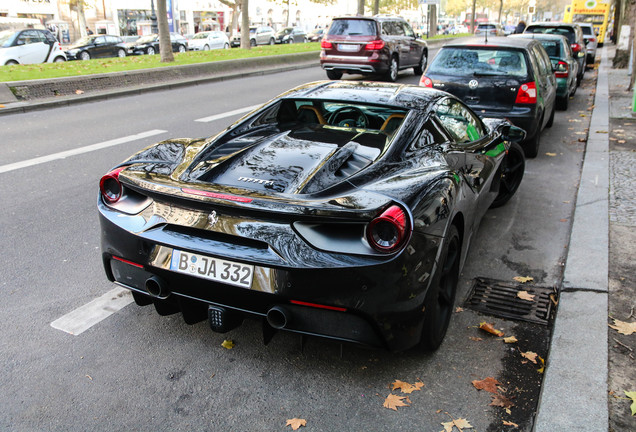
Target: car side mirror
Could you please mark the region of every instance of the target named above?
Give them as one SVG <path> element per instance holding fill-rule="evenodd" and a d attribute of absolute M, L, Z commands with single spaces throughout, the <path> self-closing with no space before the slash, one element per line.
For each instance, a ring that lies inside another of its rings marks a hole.
<path fill-rule="evenodd" d="M 517 142 L 521 141 L 526 138 L 526 133 L 523 129 L 516 126 L 510 125 L 505 125 L 501 127 L 502 137 L 507 141 Z"/>

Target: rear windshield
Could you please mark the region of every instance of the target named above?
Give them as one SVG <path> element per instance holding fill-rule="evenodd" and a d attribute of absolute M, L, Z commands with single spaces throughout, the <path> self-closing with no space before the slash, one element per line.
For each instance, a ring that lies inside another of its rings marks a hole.
<path fill-rule="evenodd" d="M 377 33 L 377 27 L 375 21 L 358 19 L 344 19 L 340 20 L 334 20 L 328 32 L 329 35 L 346 36 L 375 36 Z"/>
<path fill-rule="evenodd" d="M 561 45 L 562 44 L 557 41 L 549 40 L 540 40 L 540 42 L 550 57 L 561 57 L 562 53 L 561 52 Z"/>
<path fill-rule="evenodd" d="M 536 33 L 555 34 L 564 36 L 568 38 L 569 44 L 576 43 L 575 37 L 575 33 L 571 27 L 555 27 L 533 26 L 529 26 L 525 31 L 525 33 Z"/>
<path fill-rule="evenodd" d="M 480 29 L 494 29 L 497 27 L 493 24 L 479 24 L 478 27 Z"/>
<path fill-rule="evenodd" d="M 582 30 L 584 35 L 592 35 L 592 28 L 590 27 L 585 26 L 581 26 Z"/>
<path fill-rule="evenodd" d="M 471 47 L 451 47 L 447 48 L 443 48 L 430 65 L 428 71 L 432 74 L 440 74 L 450 76 L 513 76 L 524 77 L 528 75 L 525 58 L 523 52 L 517 50 L 503 49 L 494 49 Z"/>

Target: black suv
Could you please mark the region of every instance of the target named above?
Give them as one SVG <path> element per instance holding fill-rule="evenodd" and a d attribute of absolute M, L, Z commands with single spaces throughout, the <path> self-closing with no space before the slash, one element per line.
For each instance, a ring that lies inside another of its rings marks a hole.
<path fill-rule="evenodd" d="M 382 74 L 390 81 L 396 81 L 399 70 L 413 68 L 416 74 L 421 74 L 427 63 L 428 49 L 426 42 L 418 38 L 410 26 L 403 18 L 394 16 L 379 16 L 371 17 L 357 16 L 334 18 L 327 33 L 321 43 L 322 50 L 320 57 L 321 67 L 326 70 L 329 79 L 340 79 L 343 73 L 362 74 Z"/>
<path fill-rule="evenodd" d="M 550 58 L 539 41 L 532 39 L 493 37 L 486 42 L 480 37 L 461 43 L 451 43 L 444 46 L 433 60 L 420 80 L 420 85 L 446 91 L 453 94 L 461 99 L 482 117 L 494 117 L 507 118 L 515 125 L 524 129 L 528 137 L 521 144 L 527 157 L 537 157 L 541 132 L 544 127 L 551 127 L 554 117 L 557 88 Z"/>
<path fill-rule="evenodd" d="M 567 37 L 572 49 L 575 58 L 579 64 L 579 70 L 577 78 L 577 85 L 580 85 L 583 78 L 586 67 L 587 50 L 583 32 L 580 26 L 576 23 L 544 22 L 546 23 L 535 23 L 528 25 L 524 31 L 524 33 L 536 33 L 557 34 Z"/>

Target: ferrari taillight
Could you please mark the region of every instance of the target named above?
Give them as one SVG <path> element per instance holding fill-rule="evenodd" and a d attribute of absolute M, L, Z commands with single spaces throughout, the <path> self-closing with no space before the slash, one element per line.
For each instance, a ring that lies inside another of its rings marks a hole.
<path fill-rule="evenodd" d="M 431 88 L 433 87 L 433 84 L 431 79 L 423 75 L 422 76 L 419 83 L 420 86 Z"/>
<path fill-rule="evenodd" d="M 556 66 L 555 73 L 555 77 L 558 78 L 567 78 L 569 73 L 569 68 L 568 64 L 562 61 L 559 61 Z"/>
<path fill-rule="evenodd" d="M 126 167 L 121 167 L 111 171 L 102 177 L 100 181 L 100 191 L 105 201 L 111 204 L 115 203 L 121 198 L 123 189 L 121 184 L 119 180 L 119 176 L 120 172 L 124 170 Z"/>
<path fill-rule="evenodd" d="M 384 41 L 380 40 L 377 40 L 370 42 L 365 46 L 365 50 L 372 51 L 377 50 L 381 50 L 385 45 Z"/>
<path fill-rule="evenodd" d="M 530 104 L 536 104 L 537 100 L 537 93 L 536 82 L 532 81 L 521 85 L 518 91 L 515 103 Z"/>
<path fill-rule="evenodd" d="M 367 228 L 367 238 L 370 245 L 376 250 L 380 252 L 390 253 L 399 249 L 407 239 L 409 232 L 409 220 L 405 211 L 400 207 L 396 205 L 392 205 L 381 214 L 370 222 Z"/>

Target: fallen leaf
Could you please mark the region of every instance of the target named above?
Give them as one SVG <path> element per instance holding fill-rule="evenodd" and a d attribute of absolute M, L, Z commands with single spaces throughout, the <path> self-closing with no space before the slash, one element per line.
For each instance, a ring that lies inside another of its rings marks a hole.
<path fill-rule="evenodd" d="M 495 329 L 492 323 L 481 322 L 479 326 L 480 329 L 487 332 L 497 336 L 501 338 L 504 334 L 502 331 Z"/>
<path fill-rule="evenodd" d="M 508 426 L 512 426 L 516 428 L 520 427 L 518 425 L 518 424 L 511 422 L 503 420 L 502 419 L 503 425 Z"/>
<path fill-rule="evenodd" d="M 530 294 L 526 291 L 520 291 L 517 293 L 517 297 L 523 300 L 530 301 L 534 301 L 535 295 Z"/>
<path fill-rule="evenodd" d="M 294 418 L 292 419 L 287 419 L 286 426 L 291 426 L 292 430 L 297 430 L 302 426 L 306 426 L 306 419 Z"/>
<path fill-rule="evenodd" d="M 227 349 L 232 349 L 235 345 L 235 343 L 231 340 L 224 340 L 221 346 Z"/>
<path fill-rule="evenodd" d="M 527 277 L 517 276 L 512 279 L 520 283 L 524 283 L 529 282 L 534 280 L 533 277 L 525 276 Z"/>
<path fill-rule="evenodd" d="M 545 362 L 543 358 L 539 356 L 538 357 L 541 363 L 541 367 L 537 370 L 539 374 L 540 373 L 543 374 L 545 370 Z"/>
<path fill-rule="evenodd" d="M 78 89 L 79 90 L 77 90 L 74 92 L 78 95 L 80 95 L 84 93 L 84 91 Z"/>
<path fill-rule="evenodd" d="M 560 219 L 560 222 L 566 222 L 569 220 L 565 218 L 564 219 Z"/>
<path fill-rule="evenodd" d="M 620 334 L 629 335 L 633 334 L 636 330 L 636 322 L 631 323 L 625 322 L 615 319 L 614 320 L 614 325 L 609 324 L 609 327 L 619 332 Z"/>
<path fill-rule="evenodd" d="M 606 134 L 609 132 L 605 130 L 597 130 L 594 132 L 602 134 Z"/>
<path fill-rule="evenodd" d="M 515 336 L 510 336 L 505 338 L 502 340 L 506 343 L 516 343 L 518 341 Z"/>
<path fill-rule="evenodd" d="M 477 341 L 482 341 L 483 339 L 479 337 L 469 337 L 470 340 Z"/>
<path fill-rule="evenodd" d="M 400 396 L 392 394 L 389 394 L 385 400 L 383 404 L 383 407 L 397 411 L 397 407 L 408 406 L 408 404 L 405 404 L 402 400 L 406 398 L 405 396 Z"/>
<path fill-rule="evenodd" d="M 581 114 L 578 116 L 582 117 L 586 117 L 586 115 L 585 114 Z"/>
<path fill-rule="evenodd" d="M 514 406 L 514 405 L 510 399 L 500 394 L 497 393 L 492 395 L 492 402 L 488 405 L 493 406 L 498 406 L 507 409 L 509 409 Z"/>
<path fill-rule="evenodd" d="M 578 142 L 586 142 L 586 139 L 584 138 L 580 138 L 579 137 Z"/>
<path fill-rule="evenodd" d="M 464 309 L 460 307 L 456 307 L 455 312 L 458 313 L 463 312 L 464 310 Z"/>
<path fill-rule="evenodd" d="M 444 427 L 444 432 L 451 432 L 453 431 L 453 427 L 456 427 L 460 432 L 464 429 L 472 429 L 473 427 L 465 418 L 461 418 L 459 419 L 453 420 L 450 422 L 445 422 L 440 424 Z"/>
<path fill-rule="evenodd" d="M 546 155 L 552 157 L 554 157 L 558 155 L 555 153 L 547 152 Z"/>
<path fill-rule="evenodd" d="M 529 351 L 527 352 L 520 352 L 522 356 L 530 361 L 535 364 L 537 364 L 536 357 L 537 359 L 537 353 L 531 352 L 533 351 Z"/>
<path fill-rule="evenodd" d="M 631 399 L 632 400 L 631 409 L 632 416 L 636 415 L 636 391 L 632 392 L 630 392 L 624 391 L 625 395 Z"/>
<path fill-rule="evenodd" d="M 550 294 L 549 296 L 554 305 L 554 306 L 558 306 L 558 301 L 555 294 Z"/>
<path fill-rule="evenodd" d="M 397 380 L 392 383 L 392 390 L 400 389 L 402 393 L 409 394 L 415 391 L 420 391 L 424 384 L 423 382 L 419 381 L 414 384 L 412 384 L 398 380 Z"/>
<path fill-rule="evenodd" d="M 472 383 L 474 387 L 478 390 L 484 390 L 493 394 L 498 392 L 497 385 L 502 384 L 493 377 L 488 377 L 481 380 L 473 380 Z"/>
<path fill-rule="evenodd" d="M 623 144 L 627 142 L 624 140 L 619 140 L 617 141 L 619 144 Z"/>

